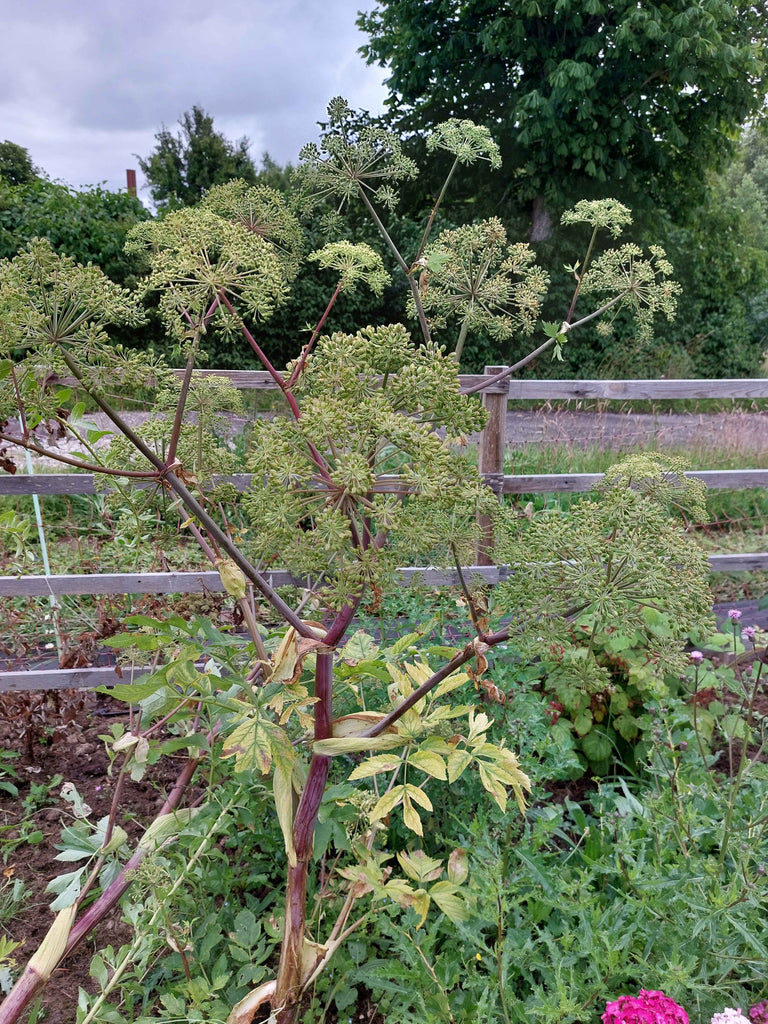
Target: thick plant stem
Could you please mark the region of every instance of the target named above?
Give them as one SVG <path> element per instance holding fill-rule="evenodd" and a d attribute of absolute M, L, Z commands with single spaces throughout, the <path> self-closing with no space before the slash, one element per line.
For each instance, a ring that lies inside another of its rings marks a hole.
<path fill-rule="evenodd" d="M 105 889 L 101 895 L 73 925 L 63 949 L 58 956 L 56 964 L 51 965 L 48 976 L 114 908 L 131 884 L 135 871 L 150 851 L 139 846 L 113 882 Z M 39 974 L 30 963 L 0 1006 L 0 1024 L 14 1024 L 39 993 L 47 979 Z M 189 758 L 178 778 L 176 784 L 161 808 L 158 817 L 168 814 L 177 809 L 200 762 L 199 758 Z"/>
<path fill-rule="evenodd" d="M 305 973 L 312 974 L 313 964 L 304 964 L 303 957 L 307 910 L 306 905 L 307 879 L 310 861 L 313 851 L 314 832 L 318 814 L 326 786 L 330 763 L 330 757 L 316 754 L 311 759 L 307 778 L 294 819 L 293 838 L 297 861 L 296 866 L 288 869 L 287 876 L 284 929 L 274 1002 L 277 1024 L 293 1024 L 298 1010 Z M 314 740 L 325 739 L 332 735 L 332 687 L 333 653 L 317 653 L 316 658 L 315 683 L 315 695 L 318 699 L 314 707 Z"/>

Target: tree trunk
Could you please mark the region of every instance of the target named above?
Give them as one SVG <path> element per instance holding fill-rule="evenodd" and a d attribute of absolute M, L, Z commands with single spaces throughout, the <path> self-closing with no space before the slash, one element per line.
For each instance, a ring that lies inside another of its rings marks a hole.
<path fill-rule="evenodd" d="M 553 225 L 551 216 L 546 207 L 543 196 L 536 196 L 533 201 L 531 216 L 531 226 L 528 239 L 532 242 L 546 241 L 552 236 L 553 230 Z"/>

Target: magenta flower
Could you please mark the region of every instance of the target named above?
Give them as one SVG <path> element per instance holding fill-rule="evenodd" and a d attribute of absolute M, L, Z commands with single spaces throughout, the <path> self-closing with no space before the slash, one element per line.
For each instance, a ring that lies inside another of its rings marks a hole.
<path fill-rule="evenodd" d="M 685 1010 L 662 992 L 656 991 L 640 990 L 638 997 L 622 996 L 614 1002 L 608 1003 L 602 1018 L 603 1024 L 689 1024 L 689 1019 Z"/>
<path fill-rule="evenodd" d="M 690 658 L 692 662 L 698 666 L 703 662 L 704 658 L 703 653 L 697 650 L 695 650 L 690 653 Z"/>
<path fill-rule="evenodd" d="M 750 642 L 754 643 L 755 638 L 756 634 L 756 626 L 748 626 L 741 630 L 741 638 L 743 642 Z"/>
<path fill-rule="evenodd" d="M 749 1015 L 753 1024 L 768 1024 L 768 1000 L 764 1000 L 750 1008 Z"/>
<path fill-rule="evenodd" d="M 737 622 L 741 619 L 742 615 L 741 611 L 737 609 L 730 609 L 727 614 L 729 619 L 733 622 Z"/>

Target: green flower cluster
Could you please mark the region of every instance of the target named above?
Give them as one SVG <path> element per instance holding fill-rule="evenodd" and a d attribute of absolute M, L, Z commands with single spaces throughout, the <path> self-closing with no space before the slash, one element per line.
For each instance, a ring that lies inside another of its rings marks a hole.
<path fill-rule="evenodd" d="M 451 444 L 481 427 L 486 416 L 478 402 L 459 395 L 457 363 L 436 346 L 415 347 L 402 325 L 367 328 L 354 335 L 336 334 L 321 338 L 296 388 L 303 414 L 294 422 L 278 419 L 256 423 L 249 468 L 255 480 L 243 503 L 259 528 L 255 546 L 259 558 L 280 563 L 298 574 L 323 577 L 327 582 L 326 598 L 343 602 L 365 585 L 377 585 L 408 555 L 426 556 L 437 547 L 455 544 L 464 549 L 476 539 L 476 514 L 495 500 Z"/>

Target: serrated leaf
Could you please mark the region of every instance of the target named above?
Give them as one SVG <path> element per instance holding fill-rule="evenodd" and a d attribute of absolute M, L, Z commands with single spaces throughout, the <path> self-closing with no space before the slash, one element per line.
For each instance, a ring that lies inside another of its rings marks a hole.
<path fill-rule="evenodd" d="M 397 806 L 401 803 L 405 790 L 403 785 L 396 785 L 389 792 L 382 795 L 377 802 L 369 816 L 371 821 L 375 821 L 385 817 Z"/>
<path fill-rule="evenodd" d="M 395 658 L 417 642 L 420 638 L 420 634 L 416 632 L 412 632 L 400 638 L 385 652 L 393 658 Z"/>
<path fill-rule="evenodd" d="M 433 777 L 443 781 L 447 780 L 447 773 L 445 761 L 439 754 L 429 750 L 420 749 L 409 756 L 408 764 Z"/>
<path fill-rule="evenodd" d="M 109 980 L 109 974 L 106 966 L 100 955 L 96 954 L 92 958 L 89 970 L 90 976 L 95 979 L 102 990 L 106 988 Z"/>
<path fill-rule="evenodd" d="M 412 784 L 406 784 L 405 788 L 407 795 L 419 805 L 429 812 L 433 811 L 433 806 L 427 794 L 420 788 Z"/>
<path fill-rule="evenodd" d="M 449 882 L 438 882 L 429 889 L 430 896 L 445 915 L 454 923 L 459 923 L 465 921 L 470 917 L 465 901 L 455 894 L 457 888 Z"/>
<path fill-rule="evenodd" d="M 410 854 L 403 852 L 397 852 L 397 858 L 404 872 L 413 880 L 421 883 L 438 879 L 442 872 L 442 861 L 428 856 L 421 850 L 415 850 Z"/>
<path fill-rule="evenodd" d="M 441 682 L 432 693 L 432 701 L 460 687 L 470 680 L 467 672 L 458 671 L 453 673 Z"/>
<path fill-rule="evenodd" d="M 483 786 L 491 795 L 494 799 L 502 812 L 506 811 L 507 797 L 506 791 L 504 787 L 495 776 L 489 767 L 481 762 L 478 762 L 478 767 L 480 779 Z"/>
<path fill-rule="evenodd" d="M 406 827 L 421 837 L 423 837 L 423 827 L 418 813 L 414 807 L 408 795 L 404 793 L 403 798 L 403 819 Z"/>
<path fill-rule="evenodd" d="M 609 736 L 598 729 L 592 729 L 584 738 L 582 742 L 582 747 L 585 755 L 592 761 L 601 761 L 611 757 L 613 750 L 613 745 Z"/>
<path fill-rule="evenodd" d="M 51 881 L 46 888 L 45 892 L 53 892 L 58 894 L 56 898 L 50 905 L 50 909 L 56 913 L 73 906 L 80 895 L 85 868 L 81 868 L 76 871 L 59 876 Z"/>
<path fill-rule="evenodd" d="M 369 662 L 373 660 L 380 649 L 373 638 L 363 630 L 357 630 L 350 638 L 340 652 L 341 660 L 352 665 L 357 665 L 361 662 Z"/>
<path fill-rule="evenodd" d="M 262 774 L 266 774 L 270 770 L 272 758 L 270 735 L 259 719 L 249 718 L 239 724 L 226 740 L 222 754 L 225 758 L 235 755 L 235 772 L 239 773 L 256 769 Z"/>
<path fill-rule="evenodd" d="M 167 686 L 164 680 L 151 677 L 148 681 L 129 684 L 118 684 L 96 688 L 96 692 L 114 697 L 127 703 L 138 703 L 142 700 L 151 696 Z"/>
<path fill-rule="evenodd" d="M 419 889 L 414 893 L 411 901 L 411 905 L 416 912 L 421 916 L 415 927 L 421 928 L 425 921 L 428 913 L 431 901 L 428 893 L 424 889 Z"/>
<path fill-rule="evenodd" d="M 367 759 L 357 766 L 352 772 L 349 777 L 349 781 L 370 777 L 381 772 L 386 772 L 394 770 L 402 763 L 401 757 L 393 754 L 380 754 Z"/>
<path fill-rule="evenodd" d="M 448 780 L 451 784 L 457 780 L 472 761 L 472 756 L 468 751 L 461 749 L 455 749 L 448 757 L 447 768 Z"/>
<path fill-rule="evenodd" d="M 406 742 L 405 738 L 397 734 L 390 734 L 386 733 L 375 737 L 359 737 L 355 736 L 323 739 L 314 742 L 312 748 L 315 753 L 333 756 L 370 750 L 391 750 L 403 746 Z"/>
<path fill-rule="evenodd" d="M 122 633 L 102 640 L 101 643 L 105 646 L 120 649 L 132 647 L 144 651 L 155 651 L 159 649 L 161 645 L 161 639 L 157 636 L 140 632 Z"/>
<path fill-rule="evenodd" d="M 735 714 L 726 714 L 721 721 L 721 728 L 724 734 L 729 740 L 738 739 L 744 741 L 751 742 L 751 737 L 746 720 L 739 715 Z"/>

